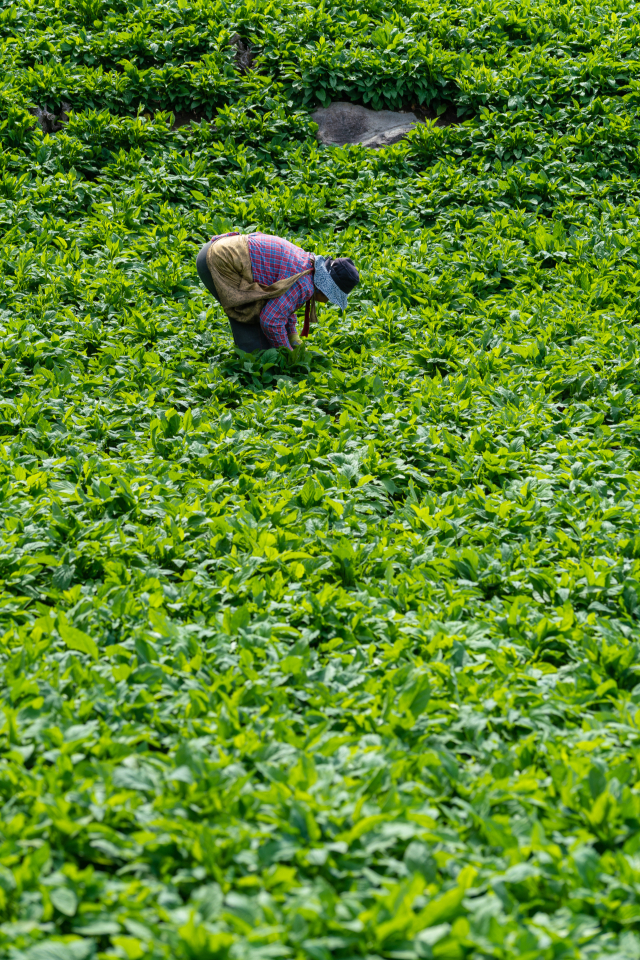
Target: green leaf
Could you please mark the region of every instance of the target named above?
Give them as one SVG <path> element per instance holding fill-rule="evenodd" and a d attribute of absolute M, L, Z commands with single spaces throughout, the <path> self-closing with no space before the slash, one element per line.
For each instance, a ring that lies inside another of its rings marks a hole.
<path fill-rule="evenodd" d="M 319 502 L 324 497 L 324 489 L 310 476 L 306 481 L 301 490 L 299 495 L 302 506 L 307 507 Z"/>
<path fill-rule="evenodd" d="M 70 917 L 75 915 L 78 904 L 78 900 L 76 895 L 72 889 L 68 887 L 59 887 L 53 889 L 50 893 L 50 898 L 53 905 L 60 913 Z"/>
<path fill-rule="evenodd" d="M 237 608 L 228 608 L 224 611 L 223 618 L 223 628 L 225 632 L 231 635 L 236 635 L 240 629 L 246 627 L 250 621 L 250 613 L 247 604 Z"/>
<path fill-rule="evenodd" d="M 88 939 L 80 939 L 64 942 L 51 938 L 44 942 L 38 943 L 28 949 L 24 954 L 30 960 L 85 960 L 93 954 L 95 941 Z"/>
<path fill-rule="evenodd" d="M 436 862 L 428 846 L 418 841 L 413 841 L 408 846 L 404 856 L 404 862 L 410 873 L 420 873 L 429 882 L 433 882 L 436 876 Z"/>
<path fill-rule="evenodd" d="M 427 709 L 431 694 L 431 686 L 428 673 L 421 673 L 413 677 L 403 690 L 398 699 L 398 706 L 401 711 L 409 711 L 415 720 Z"/>
<path fill-rule="evenodd" d="M 60 614 L 58 618 L 58 632 L 68 648 L 88 655 L 97 660 L 99 656 L 98 648 L 94 640 L 82 631 L 69 625 L 64 614 Z"/>

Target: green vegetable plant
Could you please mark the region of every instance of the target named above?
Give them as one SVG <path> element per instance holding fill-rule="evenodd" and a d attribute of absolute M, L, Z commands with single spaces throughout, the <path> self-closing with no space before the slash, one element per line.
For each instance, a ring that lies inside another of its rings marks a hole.
<path fill-rule="evenodd" d="M 85 0 L 20 3 L 0 8 L 0 446 L 0 954 L 11 960 L 526 960 L 636 960 L 640 954 L 638 735 L 640 578 L 639 222 L 638 23 L 634 3 L 474 2 L 340 3 Z M 229 230 L 277 232 L 313 252 L 354 257 L 363 277 L 345 316 L 325 306 L 307 344 L 294 350 L 244 354 L 233 347 L 226 318 L 196 278 L 195 253 L 209 236 Z M 379 151 L 318 145 L 312 110 L 336 99 L 416 112 L 424 120 L 399 144 Z M 238 62 L 237 38 L 254 53 L 249 69 Z"/>

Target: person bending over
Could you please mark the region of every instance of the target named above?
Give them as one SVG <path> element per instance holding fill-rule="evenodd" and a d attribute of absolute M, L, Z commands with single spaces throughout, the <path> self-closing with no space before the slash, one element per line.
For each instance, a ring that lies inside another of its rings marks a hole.
<path fill-rule="evenodd" d="M 204 285 L 220 303 L 229 319 L 235 343 L 246 350 L 282 346 L 291 349 L 301 343 L 296 330 L 296 311 L 306 303 L 306 313 L 303 337 L 308 334 L 309 322 L 316 322 L 315 303 L 331 302 L 344 310 L 347 306 L 347 296 L 359 282 L 359 273 L 350 257 L 333 258 L 310 254 L 283 238 L 260 233 L 245 235 L 228 233 L 215 236 L 201 248 L 196 260 L 198 273 Z"/>

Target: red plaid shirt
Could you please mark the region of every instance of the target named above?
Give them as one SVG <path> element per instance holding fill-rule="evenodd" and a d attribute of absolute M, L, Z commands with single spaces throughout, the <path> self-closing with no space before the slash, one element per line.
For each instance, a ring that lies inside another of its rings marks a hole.
<path fill-rule="evenodd" d="M 261 233 L 255 233 L 248 236 L 248 242 L 253 278 L 255 282 L 264 286 L 314 267 L 314 257 L 285 239 Z M 260 325 L 267 339 L 276 347 L 283 346 L 292 349 L 289 339 L 296 331 L 296 311 L 314 295 L 313 273 L 301 278 L 283 295 L 266 302 L 260 313 Z M 212 241 L 237 234 L 229 233 L 212 237 Z"/>

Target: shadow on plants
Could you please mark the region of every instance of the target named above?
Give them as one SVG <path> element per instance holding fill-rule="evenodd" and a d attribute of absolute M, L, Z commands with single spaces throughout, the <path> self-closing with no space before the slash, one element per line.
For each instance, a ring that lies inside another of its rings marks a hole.
<path fill-rule="evenodd" d="M 173 110 L 172 113 L 174 117 L 174 121 L 171 128 L 175 130 L 194 123 L 199 125 L 203 122 L 211 122 L 212 118 L 206 115 L 203 111 L 197 110 L 188 111 L 186 110 Z"/>
<path fill-rule="evenodd" d="M 228 378 L 251 385 L 253 389 L 270 388 L 282 377 L 292 380 L 304 379 L 310 371 L 312 366 L 328 366 L 328 362 L 322 354 L 309 350 L 304 344 L 289 352 L 273 348 L 266 350 L 247 353 L 236 347 L 220 364 L 220 372 Z"/>
<path fill-rule="evenodd" d="M 340 333 L 328 341 L 328 345 L 332 349 L 344 352 L 351 350 L 354 354 L 360 354 L 364 346 L 365 336 L 362 332 L 351 334 Z"/>
<path fill-rule="evenodd" d="M 435 377 L 438 372 L 443 379 L 450 374 L 452 367 L 450 359 L 443 357 L 435 356 L 431 356 L 424 352 L 419 352 L 412 355 L 416 364 L 426 372 L 431 378 Z"/>
<path fill-rule="evenodd" d="M 469 119 L 469 114 L 466 110 L 462 116 L 459 115 L 457 105 L 451 101 L 432 101 L 429 105 L 419 104 L 415 102 L 411 103 L 406 109 L 410 109 L 421 122 L 428 120 L 435 120 L 437 126 L 445 127 L 462 123 L 465 119 Z"/>

